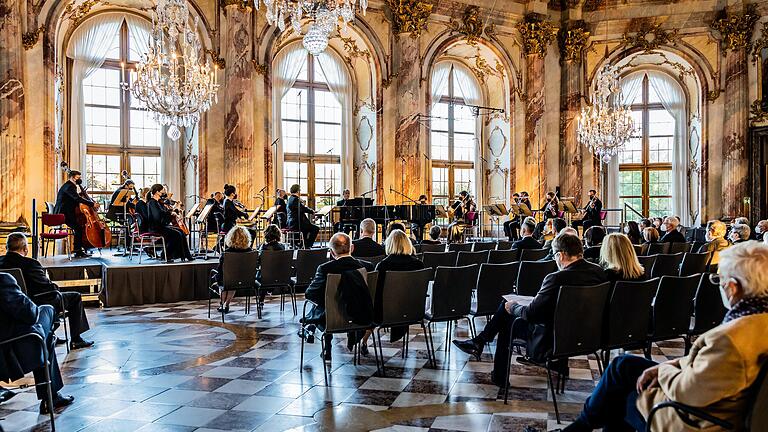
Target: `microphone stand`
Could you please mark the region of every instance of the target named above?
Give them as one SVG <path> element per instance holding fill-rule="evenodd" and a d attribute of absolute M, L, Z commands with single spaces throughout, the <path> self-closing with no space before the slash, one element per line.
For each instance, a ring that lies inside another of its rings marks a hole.
<path fill-rule="evenodd" d="M 366 217 L 366 209 L 367 207 L 365 197 L 366 199 L 366 196 L 376 191 L 376 189 L 372 189 L 361 194 L 362 199 L 363 197 L 361 209 L 362 209 L 362 218 L 365 219 Z"/>
<path fill-rule="evenodd" d="M 419 203 L 403 193 L 395 189 L 393 189 L 390 185 L 390 193 L 394 193 L 406 199 L 414 204 L 418 205 Z M 403 205 L 405 202 L 406 201 L 403 201 Z"/>

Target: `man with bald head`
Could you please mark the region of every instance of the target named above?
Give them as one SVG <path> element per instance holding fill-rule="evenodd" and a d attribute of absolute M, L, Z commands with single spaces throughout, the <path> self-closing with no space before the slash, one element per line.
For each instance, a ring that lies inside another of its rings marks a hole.
<path fill-rule="evenodd" d="M 303 322 L 314 324 L 307 327 L 307 332 L 299 331 L 299 336 L 305 338 L 308 343 L 313 343 L 315 325 L 325 325 L 325 291 L 328 274 L 341 274 L 347 271 L 364 268 L 368 271 L 373 271 L 374 267 L 371 263 L 357 259 L 352 256 L 354 246 L 350 237 L 344 233 L 335 233 L 329 241 L 329 248 L 332 260 L 319 266 L 310 284 L 305 292 L 305 298 L 313 302 L 312 308 L 308 313 L 306 319 L 302 318 Z M 330 343 L 332 335 L 326 335 L 325 346 L 327 347 L 324 357 L 324 361 L 330 361 L 331 357 Z"/>

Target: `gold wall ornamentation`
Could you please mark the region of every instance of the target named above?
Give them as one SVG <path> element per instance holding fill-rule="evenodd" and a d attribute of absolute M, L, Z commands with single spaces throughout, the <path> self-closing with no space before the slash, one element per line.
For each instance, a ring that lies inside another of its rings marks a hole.
<path fill-rule="evenodd" d="M 485 34 L 490 35 L 495 34 L 495 25 L 492 23 L 486 26 L 480 16 L 481 10 L 479 6 L 470 5 L 465 8 L 461 21 L 455 17 L 451 17 L 448 26 L 452 31 L 457 32 L 465 36 L 466 42 L 471 45 L 476 45 L 479 39 Z"/>
<path fill-rule="evenodd" d="M 357 44 L 355 39 L 351 37 L 344 38 L 346 37 L 338 36 L 343 43 L 343 47 L 345 51 L 348 55 L 343 59 L 350 67 L 354 69 L 354 63 L 356 59 L 360 58 L 364 58 L 366 61 L 370 62 L 371 53 L 366 49 L 360 49 Z"/>
<path fill-rule="evenodd" d="M 527 55 L 536 55 L 542 57 L 546 55 L 547 46 L 555 39 L 558 30 L 552 23 L 545 21 L 541 15 L 532 13 L 527 15 L 524 20 L 517 24 L 517 28 L 520 32 L 522 37 L 524 50 Z"/>
<path fill-rule="evenodd" d="M 720 42 L 723 55 L 728 51 L 735 51 L 743 49 L 749 50 L 751 43 L 751 38 L 755 24 L 758 20 L 759 16 L 756 11 L 754 4 L 749 4 L 743 13 L 729 14 L 725 9 L 721 11 L 711 25 L 712 29 L 721 34 Z"/>
<path fill-rule="evenodd" d="M 764 22 L 762 27 L 760 36 L 755 42 L 752 48 L 752 61 L 756 64 L 760 59 L 762 50 L 768 48 L 768 22 Z"/>
<path fill-rule="evenodd" d="M 226 8 L 228 6 L 238 6 L 239 9 L 243 11 L 249 11 L 252 9 L 249 2 L 242 0 L 222 0 L 221 2 L 221 6 L 222 8 Z"/>
<path fill-rule="evenodd" d="M 39 40 L 40 35 L 44 32 L 46 26 L 41 26 L 35 30 L 29 32 L 25 32 L 22 36 L 22 42 L 25 50 L 29 50 L 33 48 Z"/>
<path fill-rule="evenodd" d="M 428 1 L 418 0 L 386 0 L 392 14 L 392 25 L 394 34 L 410 33 L 412 37 L 419 37 L 426 28 L 429 17 L 433 9 L 434 5 Z"/>
<path fill-rule="evenodd" d="M 758 99 L 754 101 L 750 107 L 750 124 L 752 125 L 763 122 L 768 121 L 768 111 L 764 111 L 762 108 L 762 101 Z"/>
<path fill-rule="evenodd" d="M 708 91 L 706 97 L 707 101 L 712 102 L 716 101 L 720 96 L 722 89 L 718 87 L 716 89 Z"/>
<path fill-rule="evenodd" d="M 223 70 L 225 67 L 226 63 L 224 58 L 220 57 L 220 53 L 216 51 L 209 49 L 205 49 L 205 52 L 211 56 L 212 62 L 214 65 L 218 66 L 218 68 Z"/>
<path fill-rule="evenodd" d="M 398 76 L 399 75 L 397 72 L 393 72 L 395 73 L 392 73 L 388 76 L 382 79 L 382 88 L 385 89 L 389 88 L 393 82 Z"/>
<path fill-rule="evenodd" d="M 661 24 L 655 24 L 646 18 L 638 22 L 630 24 L 622 37 L 622 43 L 627 46 L 642 49 L 644 52 L 649 53 L 658 49 L 663 45 L 674 44 L 677 37 L 678 30 L 674 29 L 668 31 L 661 28 Z"/>
<path fill-rule="evenodd" d="M 586 24 L 582 21 L 578 21 L 568 28 L 562 27 L 558 33 L 558 41 L 560 52 L 560 59 L 561 63 L 580 61 L 583 52 L 589 40 L 590 34 Z"/>
<path fill-rule="evenodd" d="M 93 7 L 101 4 L 106 5 L 110 3 L 99 0 L 86 0 L 79 4 L 71 3 L 66 6 L 62 16 L 72 21 L 74 27 L 79 25 L 84 18 L 88 15 Z"/>
<path fill-rule="evenodd" d="M 268 67 L 266 63 L 258 63 L 254 58 L 252 61 L 254 67 L 254 71 L 258 74 L 263 76 L 267 76 L 268 71 Z"/>

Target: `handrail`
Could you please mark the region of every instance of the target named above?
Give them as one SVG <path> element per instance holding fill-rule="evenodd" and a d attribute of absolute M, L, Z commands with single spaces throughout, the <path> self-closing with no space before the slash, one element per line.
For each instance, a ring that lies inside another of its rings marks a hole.
<path fill-rule="evenodd" d="M 623 213 L 623 218 L 622 223 L 626 223 L 627 219 L 627 209 L 631 210 L 634 214 L 636 214 L 639 218 L 644 219 L 647 217 L 643 215 L 639 212 L 633 207 L 629 204 L 625 202 L 623 205 L 624 206 Z"/>

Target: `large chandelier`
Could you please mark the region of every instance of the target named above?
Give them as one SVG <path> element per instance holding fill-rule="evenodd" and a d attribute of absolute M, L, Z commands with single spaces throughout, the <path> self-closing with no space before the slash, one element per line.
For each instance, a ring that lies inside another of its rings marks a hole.
<path fill-rule="evenodd" d="M 591 105 L 582 108 L 577 131 L 579 142 L 587 146 L 592 153 L 603 161 L 607 163 L 621 150 L 631 137 L 634 131 L 634 126 L 630 108 L 624 105 L 619 82 L 618 71 L 607 64 L 598 74 L 596 88 L 590 98 Z"/>
<path fill-rule="evenodd" d="M 284 31 L 286 27 L 286 21 L 290 22 L 291 27 L 296 34 L 302 34 L 302 21 L 305 17 L 310 21 L 308 29 L 303 39 L 303 46 L 313 55 L 318 55 L 326 49 L 331 32 L 340 27 L 343 32 L 354 18 L 356 10 L 360 10 L 364 15 L 368 6 L 368 0 L 253 0 L 257 11 L 262 1 L 266 8 L 266 17 L 270 25 L 277 25 L 280 30 Z"/>
<path fill-rule="evenodd" d="M 198 19 L 191 20 L 186 0 L 159 0 L 153 20 L 153 27 L 148 50 L 143 56 L 131 78 L 131 85 L 123 84 L 140 103 L 142 107 L 152 112 L 157 123 L 169 127 L 167 134 L 173 141 L 178 140 L 181 135 L 179 128 L 193 126 L 199 121 L 200 115 L 217 102 L 217 66 L 211 67 L 207 59 L 203 60 L 200 56 L 204 56 L 201 43 L 196 31 L 198 24 Z"/>

